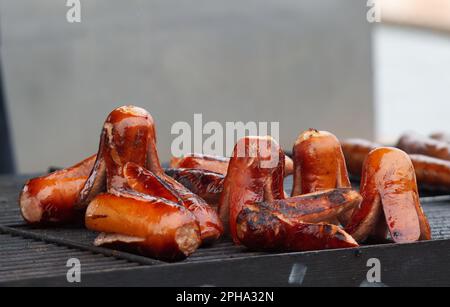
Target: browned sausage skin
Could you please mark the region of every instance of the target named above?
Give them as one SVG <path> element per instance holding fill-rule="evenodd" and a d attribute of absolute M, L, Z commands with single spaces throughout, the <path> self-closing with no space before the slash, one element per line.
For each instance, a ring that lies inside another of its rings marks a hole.
<path fill-rule="evenodd" d="M 360 202 L 360 195 L 353 191 L 343 189 L 339 191 L 322 191 L 315 194 L 305 195 L 284 199 L 283 182 L 284 155 L 275 140 L 269 137 L 248 137 L 240 140 L 236 145 L 225 180 L 220 206 L 221 217 L 228 221 L 231 235 L 236 243 L 241 243 L 252 249 L 267 250 L 301 251 L 306 250 L 357 246 L 357 242 L 336 225 L 307 223 L 308 220 L 315 221 L 326 220 L 334 217 L 345 209 L 349 210 Z M 246 148 L 246 152 L 254 154 L 239 155 L 238 146 Z"/>
<path fill-rule="evenodd" d="M 102 232 L 95 241 L 95 245 L 117 247 L 139 252 L 144 255 L 169 261 L 182 259 L 190 255 L 197 249 L 201 242 L 199 226 L 194 217 L 187 209 L 166 199 L 136 194 L 128 193 L 100 194 L 90 203 L 86 212 L 85 223 L 89 229 Z"/>
<path fill-rule="evenodd" d="M 253 250 L 272 251 L 305 251 L 329 249 L 358 247 L 358 243 L 348 234 L 336 225 L 321 223 L 315 224 L 303 222 L 299 223 L 290 223 L 262 207 L 256 206 L 246 205 L 237 218 L 237 234 L 242 243 L 249 248 Z"/>
<path fill-rule="evenodd" d="M 153 119 L 149 113 L 144 109 L 133 106 L 122 106 L 112 111 L 107 118 L 103 126 L 101 134 L 99 149 L 94 167 L 85 186 L 80 194 L 77 206 L 81 209 L 85 208 L 94 197 L 102 192 L 114 189 L 118 189 L 127 188 L 123 173 L 124 165 L 129 162 L 133 162 L 139 165 L 146 165 L 148 158 L 148 150 L 154 137 L 154 124 Z"/>
<path fill-rule="evenodd" d="M 426 188 L 433 190 L 433 189 L 441 191 L 450 191 L 450 161 L 443 160 L 431 157 L 420 155 L 411 154 L 410 157 L 413 163 L 416 173 L 417 180 L 419 184 Z"/>
<path fill-rule="evenodd" d="M 220 217 L 235 243 L 239 243 L 236 232 L 236 220 L 238 215 L 246 204 L 252 204 L 261 202 L 265 200 L 265 195 L 272 200 L 275 194 L 281 198 L 284 193 L 282 185 L 284 174 L 284 167 L 279 167 L 284 164 L 284 155 L 276 141 L 269 137 L 247 137 L 239 140 L 235 146 L 229 165 L 227 174 L 225 178 L 223 191 L 220 200 L 219 209 Z M 274 190 L 274 185 L 277 185 Z"/>
<path fill-rule="evenodd" d="M 429 138 L 416 133 L 411 132 L 405 134 L 400 138 L 396 147 L 410 154 L 420 154 L 428 156 L 445 160 L 450 160 L 450 144 L 445 142 Z"/>
<path fill-rule="evenodd" d="M 170 162 L 170 168 L 200 169 L 226 175 L 229 161 L 229 159 L 225 157 L 194 153 L 191 153 L 179 158 L 173 157 Z"/>
<path fill-rule="evenodd" d="M 117 191 L 134 190 L 159 198 L 168 197 L 166 193 L 169 189 L 175 197 L 182 199 L 182 204 L 192 212 L 200 224 L 201 236 L 204 243 L 209 243 L 219 238 L 222 233 L 222 226 L 217 212 L 202 199 L 188 190 L 184 186 L 165 174 L 160 164 L 156 147 L 156 134 L 153 119 L 149 113 L 143 109 L 132 106 L 124 106 L 113 111 L 106 120 L 102 131 L 99 151 L 96 163 L 87 182 L 80 195 L 78 203 L 79 207 L 83 208 L 89 203 L 100 193 L 105 191 L 112 193 Z M 160 182 L 167 190 L 155 188 L 154 183 Z M 127 162 L 130 166 L 125 174 Z"/>
<path fill-rule="evenodd" d="M 348 175 L 344 157 L 339 141 L 334 135 L 328 132 L 311 129 L 300 134 L 293 147 L 294 170 L 294 183 L 292 192 L 292 196 L 305 194 L 327 189 L 340 188 L 349 188 L 351 185 Z"/>
<path fill-rule="evenodd" d="M 180 158 L 174 157 L 171 160 L 170 164 L 170 168 L 199 169 L 212 172 L 221 174 L 225 176 L 227 174 L 228 166 L 230 159 L 225 157 L 208 155 L 194 153 L 190 153 Z M 292 159 L 285 155 L 285 176 L 293 175 L 293 163 Z"/>
<path fill-rule="evenodd" d="M 346 164 L 349 172 L 352 176 L 360 177 L 362 172 L 362 168 L 365 160 L 368 154 L 373 150 L 377 148 L 382 147 L 382 145 L 375 143 L 362 139 L 347 139 L 342 142 L 342 149 L 346 160 Z"/>
<path fill-rule="evenodd" d="M 420 240 L 429 240 L 431 236 L 430 227 L 421 207 L 418 194 L 415 174 L 413 165 L 408 155 L 399 149 L 382 147 L 374 150 L 369 154 L 364 164 L 361 182 L 361 194 L 364 202 L 354 211 L 351 219 L 345 229 L 350 234 L 359 242 L 364 241 L 376 228 L 384 213 L 385 221 L 390 233 L 391 238 L 394 242 L 401 243 L 414 242 Z"/>
<path fill-rule="evenodd" d="M 221 235 L 223 231 L 223 226 L 216 211 L 201 198 L 193 193 L 170 177 L 171 181 L 158 176 L 151 171 L 144 168 L 134 163 L 128 163 L 125 167 L 124 171 L 127 184 L 132 189 L 143 194 L 154 195 L 161 197 L 165 197 L 173 201 L 177 200 L 194 214 L 199 224 L 200 228 L 202 241 L 206 244 L 211 243 L 218 239 Z"/>
<path fill-rule="evenodd" d="M 409 156 L 414 166 L 415 171 L 418 184 L 421 186 L 431 190 L 446 191 L 450 191 L 450 161 L 435 158 L 417 154 L 410 154 Z M 363 164 L 368 154 L 375 149 L 383 146 L 366 140 L 354 139 L 343 141 L 343 149 L 350 174 L 356 177 L 360 177 Z"/>
<path fill-rule="evenodd" d="M 82 215 L 75 208 L 75 203 L 80 192 L 85 183 L 90 172 L 93 167 L 96 157 L 92 156 L 71 167 L 43 176 L 29 180 L 24 186 L 19 198 L 19 204 L 22 216 L 27 223 L 34 224 L 63 223 L 75 222 L 82 220 Z"/>
<path fill-rule="evenodd" d="M 214 172 L 197 169 L 169 168 L 171 169 L 165 169 L 165 173 L 179 182 L 193 193 L 197 195 L 204 200 L 213 207 L 217 207 L 220 200 L 220 196 L 223 190 L 223 185 L 225 177 L 224 175 Z"/>

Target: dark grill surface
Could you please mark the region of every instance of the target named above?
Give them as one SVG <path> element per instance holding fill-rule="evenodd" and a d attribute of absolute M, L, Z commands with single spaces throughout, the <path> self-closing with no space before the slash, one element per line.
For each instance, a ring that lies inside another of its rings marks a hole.
<path fill-rule="evenodd" d="M 70 258 L 75 258 L 79 259 L 83 266 L 83 271 L 87 273 L 92 272 L 115 269 L 135 267 L 141 264 L 125 260 L 87 251 L 31 239 L 26 239 L 22 237 L 13 236 L 9 234 L 0 234 L 0 282 L 26 278 L 35 278 L 54 275 L 65 275 L 68 269 L 65 265 Z"/>
<path fill-rule="evenodd" d="M 157 265 L 164 265 L 164 262 L 122 252 L 101 248 L 94 247 L 92 243 L 96 234 L 88 230 L 74 227 L 38 229 L 25 225 L 18 210 L 17 197 L 25 178 L 0 177 L 0 282 L 51 276 L 65 276 L 68 269 L 66 265 L 67 260 L 74 257 L 80 259 L 84 273 L 95 272 L 101 272 L 141 266 Z M 422 198 L 422 203 L 431 224 L 434 239 L 450 239 L 450 196 Z M 264 253 L 252 252 L 247 251 L 245 247 L 235 246 L 230 242 L 225 240 L 206 248 L 200 248 L 197 252 L 181 263 L 197 263 L 212 260 L 238 259 L 253 256 L 264 255 Z M 286 187 L 289 191 L 292 183 L 292 179 L 286 179 Z"/>

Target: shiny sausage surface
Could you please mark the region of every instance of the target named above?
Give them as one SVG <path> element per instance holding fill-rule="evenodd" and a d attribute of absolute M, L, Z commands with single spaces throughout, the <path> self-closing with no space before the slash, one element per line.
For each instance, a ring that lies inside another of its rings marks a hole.
<path fill-rule="evenodd" d="M 381 147 L 370 152 L 364 164 L 361 182 L 361 194 L 364 202 L 354 211 L 351 219 L 345 229 L 359 242 L 364 241 L 376 228 L 384 214 L 385 223 L 389 230 L 391 238 L 394 242 L 401 243 L 414 242 L 420 240 L 427 240 L 431 238 L 430 227 L 421 207 L 419 199 L 414 168 L 409 156 L 399 149 Z"/>
<path fill-rule="evenodd" d="M 19 197 L 19 206 L 23 217 L 26 222 L 32 224 L 65 223 L 75 222 L 82 220 L 82 214 L 75 209 L 75 204 L 79 194 L 85 183 L 90 172 L 93 167 L 96 157 L 92 156 L 71 167 L 54 172 L 50 174 L 29 180 L 24 186 Z"/>
<path fill-rule="evenodd" d="M 197 249 L 201 242 L 199 227 L 193 215 L 183 207 L 172 202 L 145 195 L 119 194 L 100 194 L 90 203 L 86 211 L 85 222 L 86 228 L 103 233 L 95 240 L 95 245 L 100 246 L 118 247 L 137 251 L 144 255 L 164 260 L 180 260 L 190 255 Z"/>
<path fill-rule="evenodd" d="M 351 185 L 348 175 L 344 156 L 342 152 L 341 146 L 337 138 L 329 132 L 311 129 L 302 133 L 298 138 L 293 147 L 294 173 L 294 184 L 292 194 L 293 196 L 315 192 L 322 190 L 337 188 L 349 188 Z"/>

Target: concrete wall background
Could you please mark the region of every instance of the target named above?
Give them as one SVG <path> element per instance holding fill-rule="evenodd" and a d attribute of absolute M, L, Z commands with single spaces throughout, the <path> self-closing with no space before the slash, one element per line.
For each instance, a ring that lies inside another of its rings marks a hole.
<path fill-rule="evenodd" d="M 1 0 L 2 57 L 8 106 L 19 172 L 43 171 L 50 165 L 68 165 L 96 151 L 100 129 L 104 119 L 111 109 L 122 104 L 134 104 L 149 109 L 157 122 L 159 150 L 163 160 L 168 158 L 171 141 L 170 127 L 176 121 L 193 122 L 193 113 L 203 113 L 203 121 L 280 121 L 281 146 L 290 148 L 298 133 L 310 127 L 331 130 L 341 137 L 357 136 L 372 137 L 374 122 L 372 94 L 370 25 L 366 21 L 366 1 L 352 0 L 178 0 L 125 1 L 113 0 L 82 1 L 82 23 L 67 24 L 65 0 Z"/>

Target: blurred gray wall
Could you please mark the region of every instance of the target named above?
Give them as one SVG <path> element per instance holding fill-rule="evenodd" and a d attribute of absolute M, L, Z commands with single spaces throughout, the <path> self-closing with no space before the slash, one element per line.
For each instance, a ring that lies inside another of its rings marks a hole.
<path fill-rule="evenodd" d="M 374 121 L 372 94 L 370 25 L 366 22 L 366 1 L 354 0 L 174 0 L 130 1 L 108 0 L 82 1 L 82 22 L 70 24 L 65 19 L 67 8 L 62 0 L 1 0 L 2 57 L 8 106 L 19 172 L 43 171 L 50 165 L 69 165 L 96 151 L 100 129 L 107 114 L 116 106 L 130 104 L 142 106 L 152 113 L 157 123 L 159 149 L 163 160 L 168 158 L 172 139 L 170 128 L 175 121 L 193 122 L 193 113 L 202 113 L 204 121 L 280 121 L 281 144 L 289 150 L 299 131 L 310 127 L 331 130 L 341 137 L 355 136 L 372 137 Z"/>

